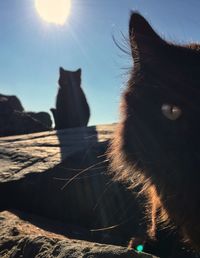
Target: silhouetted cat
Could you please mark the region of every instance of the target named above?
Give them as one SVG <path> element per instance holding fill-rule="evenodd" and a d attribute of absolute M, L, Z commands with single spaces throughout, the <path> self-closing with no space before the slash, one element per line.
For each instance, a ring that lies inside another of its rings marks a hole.
<path fill-rule="evenodd" d="M 129 25 L 129 33 L 132 56 L 134 60 L 134 64 L 127 87 L 122 97 L 121 106 L 121 119 L 110 148 L 110 157 L 115 178 L 126 182 L 129 186 L 134 187 L 140 183 L 143 187 L 141 193 L 145 194 L 148 200 L 147 211 L 150 223 L 149 234 L 154 237 L 156 226 L 156 218 L 159 213 L 161 221 L 168 221 L 177 228 L 184 238 L 194 248 L 200 251 L 200 45 L 194 44 L 181 46 L 166 42 L 158 36 L 145 19 L 139 13 L 132 13 Z"/>
<path fill-rule="evenodd" d="M 56 108 L 51 110 L 53 114 L 55 122 L 55 129 L 61 129 L 74 127 L 78 127 L 87 126 L 89 120 L 90 114 L 90 110 L 84 93 L 81 87 L 81 68 L 76 71 L 67 71 L 60 67 L 59 87 L 57 96 L 56 101 Z"/>

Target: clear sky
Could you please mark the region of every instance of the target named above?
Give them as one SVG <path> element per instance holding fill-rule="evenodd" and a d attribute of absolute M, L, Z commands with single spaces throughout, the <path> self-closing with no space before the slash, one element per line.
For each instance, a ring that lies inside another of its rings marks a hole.
<path fill-rule="evenodd" d="M 55 106 L 55 98 L 57 90 L 58 70 L 60 66 L 69 70 L 75 70 L 82 67 L 82 84 L 88 99 L 91 109 L 90 125 L 116 122 L 118 118 L 119 97 L 127 77 L 127 69 L 131 64 L 131 59 L 120 51 L 113 42 L 112 35 L 119 43 L 123 41 L 121 32 L 127 36 L 128 23 L 130 10 L 138 10 L 148 19 L 157 31 L 167 39 L 183 43 L 194 41 L 200 41 L 200 0 L 71 0 L 71 12 L 65 24 L 61 26 L 48 23 L 41 19 L 36 10 L 34 0 L 0 0 L 0 93 L 17 95 L 27 111 L 46 111 Z"/>

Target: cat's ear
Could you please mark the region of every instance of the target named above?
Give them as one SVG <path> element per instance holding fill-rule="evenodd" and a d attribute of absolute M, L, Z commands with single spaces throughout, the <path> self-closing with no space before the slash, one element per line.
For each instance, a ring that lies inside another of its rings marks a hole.
<path fill-rule="evenodd" d="M 65 70 L 61 67 L 59 69 L 60 74 L 62 74 Z"/>
<path fill-rule="evenodd" d="M 76 72 L 81 78 L 81 68 L 79 68 Z"/>
<path fill-rule="evenodd" d="M 131 15 L 129 25 L 129 36 L 132 54 L 133 57 L 135 62 L 144 62 L 149 60 L 153 58 L 152 57 L 156 56 L 157 49 L 162 46 L 166 42 L 160 38 L 158 34 L 154 31 L 150 25 L 140 14 L 136 12 L 132 12 Z"/>

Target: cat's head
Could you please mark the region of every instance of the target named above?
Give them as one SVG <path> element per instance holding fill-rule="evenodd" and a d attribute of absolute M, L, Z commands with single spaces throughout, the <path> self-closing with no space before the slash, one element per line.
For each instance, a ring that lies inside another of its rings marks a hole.
<path fill-rule="evenodd" d="M 132 13 L 130 18 L 129 27 L 129 39 L 133 61 L 133 65 L 127 87 L 122 97 L 121 106 L 121 120 L 111 146 L 111 160 L 116 178 L 121 179 L 129 183 L 138 182 L 156 186 L 156 191 L 164 207 L 167 211 L 170 218 L 175 221 L 177 226 L 187 225 L 186 234 L 197 245 L 200 228 L 195 227 L 195 217 L 200 216 L 199 201 L 200 203 L 200 189 L 198 185 L 200 181 L 200 133 L 200 53 L 198 44 L 194 44 L 182 46 L 170 43 L 161 38 L 152 28 L 148 22 L 138 13 Z M 185 209 L 187 204 L 187 213 L 180 215 Z M 195 209 L 197 215 L 193 214 Z"/>
<path fill-rule="evenodd" d="M 80 86 L 81 82 L 81 69 L 79 68 L 78 70 L 74 71 L 72 71 L 66 70 L 61 67 L 59 69 L 60 74 L 58 83 L 59 83 L 60 86 L 64 86 L 64 85 L 66 86 L 73 85 L 73 87 Z"/>
<path fill-rule="evenodd" d="M 128 157 L 147 171 L 153 166 L 159 167 L 172 165 L 177 163 L 177 167 L 193 166 L 195 157 L 197 158 L 195 162 L 199 161 L 200 153 L 200 139 L 199 135 L 200 127 L 200 108 L 199 104 L 200 98 L 200 78 L 199 74 L 200 66 L 200 54 L 198 45 L 179 46 L 167 42 L 160 37 L 140 14 L 135 13 L 131 15 L 129 26 L 129 33 L 131 49 L 133 60 L 133 67 L 127 88 L 122 99 L 122 124 L 123 122 L 122 136 L 123 148 Z M 187 163 L 192 158 L 192 164 Z"/>

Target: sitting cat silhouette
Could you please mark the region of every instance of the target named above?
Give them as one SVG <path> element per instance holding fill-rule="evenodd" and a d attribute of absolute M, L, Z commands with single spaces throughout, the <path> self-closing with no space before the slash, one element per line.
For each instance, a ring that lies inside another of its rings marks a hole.
<path fill-rule="evenodd" d="M 147 212 L 150 222 L 149 235 L 154 236 L 156 228 L 156 220 L 160 220 L 170 222 L 190 245 L 193 249 L 200 250 L 200 166 L 200 59 L 200 44 L 176 45 L 163 40 L 140 14 L 135 12 L 131 14 L 129 25 L 129 36 L 132 55 L 134 61 L 127 87 L 122 96 L 121 105 L 121 118 L 111 144 L 109 154 L 114 177 L 125 182 L 131 187 L 142 185 L 142 192 L 147 198 Z"/>
<path fill-rule="evenodd" d="M 55 129 L 63 129 L 67 128 L 87 126 L 89 120 L 90 114 L 90 109 L 87 100 L 83 91 L 81 87 L 81 68 L 76 71 L 70 71 L 64 70 L 61 66 L 60 71 L 60 75 L 58 83 L 59 83 L 59 87 L 56 99 L 56 108 L 50 110 L 52 111 L 55 123 Z"/>

